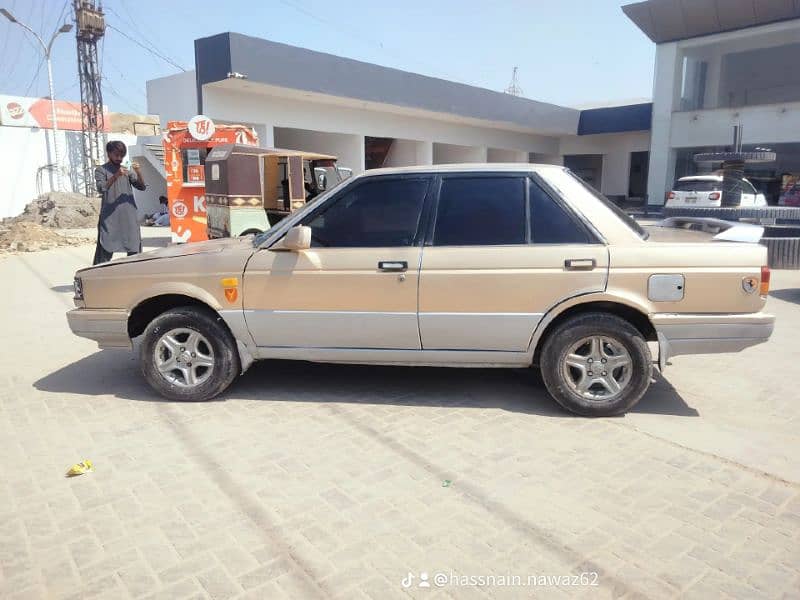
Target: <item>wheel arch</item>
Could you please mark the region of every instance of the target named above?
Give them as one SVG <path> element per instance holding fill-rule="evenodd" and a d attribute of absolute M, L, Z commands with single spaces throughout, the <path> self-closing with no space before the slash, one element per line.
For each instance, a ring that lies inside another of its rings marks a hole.
<path fill-rule="evenodd" d="M 243 374 L 254 363 L 254 356 L 249 345 L 249 334 L 239 326 L 237 329 L 236 320 L 228 318 L 221 312 L 222 308 L 212 295 L 200 288 L 188 287 L 177 287 L 169 285 L 140 298 L 129 311 L 127 328 L 130 339 L 140 336 L 145 330 L 150 322 L 159 315 L 168 310 L 180 307 L 196 307 L 207 312 L 220 320 L 234 341 L 238 352 Z"/>
<path fill-rule="evenodd" d="M 129 337 L 132 339 L 143 334 L 150 322 L 161 314 L 169 310 L 180 307 L 195 307 L 219 317 L 219 312 L 207 303 L 195 297 L 186 294 L 176 293 L 162 293 L 145 299 L 140 302 L 130 311 L 127 325 Z M 226 328 L 231 330 L 222 318 Z"/>
<path fill-rule="evenodd" d="M 249 228 L 239 233 L 237 237 L 241 237 L 252 234 L 258 235 L 264 232 L 265 231 L 257 228 Z"/>
<path fill-rule="evenodd" d="M 646 311 L 642 306 L 623 298 L 602 296 L 588 296 L 584 298 L 572 299 L 550 310 L 540 322 L 531 339 L 532 364 L 538 364 L 542 347 L 549 336 L 564 321 L 576 315 L 589 312 L 603 312 L 617 316 L 627 321 L 637 329 L 648 342 L 657 341 L 656 331 Z"/>

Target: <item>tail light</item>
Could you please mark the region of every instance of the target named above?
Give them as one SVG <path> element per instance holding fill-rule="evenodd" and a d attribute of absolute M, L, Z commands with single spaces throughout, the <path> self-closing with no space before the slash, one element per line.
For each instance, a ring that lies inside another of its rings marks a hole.
<path fill-rule="evenodd" d="M 709 199 L 713 201 L 719 200 L 721 195 L 719 192 L 711 192 L 709 195 Z"/>
<path fill-rule="evenodd" d="M 771 273 L 768 266 L 761 266 L 761 273 L 760 294 L 763 296 L 767 296 L 769 291 L 770 283 L 770 277 Z"/>
<path fill-rule="evenodd" d="M 675 194 L 674 191 L 670 191 L 667 195 L 667 199 L 673 199 L 675 198 Z"/>

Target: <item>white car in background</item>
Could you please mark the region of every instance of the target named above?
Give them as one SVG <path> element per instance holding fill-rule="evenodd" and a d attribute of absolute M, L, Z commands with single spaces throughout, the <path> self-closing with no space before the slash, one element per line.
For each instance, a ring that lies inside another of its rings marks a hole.
<path fill-rule="evenodd" d="M 722 185 L 723 177 L 719 175 L 686 176 L 679 179 L 668 194 L 666 203 L 666 207 L 672 208 L 679 207 L 718 207 L 723 206 L 723 190 Z M 748 180 L 743 179 L 743 191 L 738 207 L 757 207 L 768 206 L 765 196 L 757 191 Z"/>

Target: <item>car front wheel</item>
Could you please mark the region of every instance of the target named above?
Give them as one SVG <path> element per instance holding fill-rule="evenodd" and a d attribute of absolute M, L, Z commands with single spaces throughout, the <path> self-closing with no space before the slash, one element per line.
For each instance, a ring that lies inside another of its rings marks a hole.
<path fill-rule="evenodd" d="M 652 363 L 651 355 L 645 339 L 637 329 L 624 319 L 607 313 L 585 313 L 568 319 L 559 325 L 547 339 L 543 348 L 540 361 L 543 380 L 549 392 L 560 405 L 571 412 L 586 416 L 610 416 L 624 413 L 634 406 L 647 390 L 650 382 Z"/>
<path fill-rule="evenodd" d="M 170 400 L 191 401 L 201 401 L 213 398 L 226 389 L 240 372 L 238 353 L 233 338 L 218 316 L 212 314 L 208 311 L 191 307 L 183 307 L 170 310 L 160 315 L 151 322 L 146 329 L 140 351 L 141 370 L 149 384 L 159 393 Z"/>

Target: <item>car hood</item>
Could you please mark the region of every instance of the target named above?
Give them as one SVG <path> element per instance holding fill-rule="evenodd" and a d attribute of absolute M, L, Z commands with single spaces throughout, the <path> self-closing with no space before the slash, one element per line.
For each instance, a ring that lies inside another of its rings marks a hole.
<path fill-rule="evenodd" d="M 141 253 L 126 257 L 117 259 L 82 270 L 97 269 L 124 264 L 170 258 L 176 258 L 200 254 L 218 253 L 229 249 L 253 248 L 252 236 L 235 237 L 214 240 L 170 245 L 166 247 Z"/>

